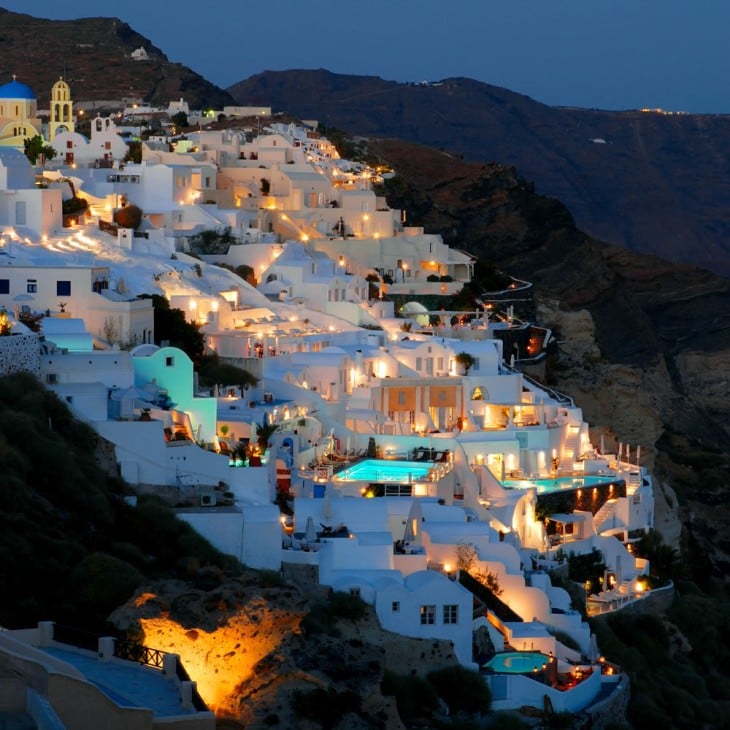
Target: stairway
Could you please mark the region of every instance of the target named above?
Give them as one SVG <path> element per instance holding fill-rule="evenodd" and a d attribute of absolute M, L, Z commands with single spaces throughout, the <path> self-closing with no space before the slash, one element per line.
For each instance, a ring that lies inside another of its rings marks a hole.
<path fill-rule="evenodd" d="M 580 427 L 575 425 L 568 425 L 567 430 L 566 438 L 561 449 L 559 465 L 559 472 L 572 474 L 574 464 L 579 447 Z"/>
<path fill-rule="evenodd" d="M 466 507 L 461 507 L 466 517 L 466 522 L 479 522 L 480 520 L 478 515 L 476 511 L 472 508 Z"/>
<path fill-rule="evenodd" d="M 603 505 L 593 517 L 593 523 L 596 534 L 600 534 L 602 530 L 616 527 L 615 516 L 615 511 L 617 504 L 617 499 L 613 498 L 606 501 Z"/>

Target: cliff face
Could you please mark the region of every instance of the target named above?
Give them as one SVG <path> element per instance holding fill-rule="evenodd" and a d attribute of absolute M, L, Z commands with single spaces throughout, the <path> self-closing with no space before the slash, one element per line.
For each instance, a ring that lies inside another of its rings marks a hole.
<path fill-rule="evenodd" d="M 555 386 L 575 397 L 598 436 L 601 432 L 620 443 L 642 446 L 642 462 L 654 468 L 660 484 L 657 500 L 658 525 L 667 540 L 678 545 L 681 523 L 685 526 L 684 538 L 692 537 L 709 559 L 716 576 L 727 576 L 730 535 L 726 503 L 730 472 L 730 388 L 727 375 L 730 358 L 730 282 L 700 269 L 671 263 L 599 242 L 579 231 L 561 202 L 540 196 L 509 167 L 468 163 L 434 150 L 393 141 L 368 140 L 368 151 L 392 164 L 400 177 L 390 185 L 398 192 L 393 204 L 406 208 L 411 223 L 442 234 L 450 244 L 497 263 L 502 270 L 535 283 L 540 303 L 539 322 L 556 330 L 561 349 L 559 361 L 549 374 Z"/>
<path fill-rule="evenodd" d="M 209 105 L 215 108 L 234 103 L 230 95 L 181 64 L 170 62 L 162 51 L 120 19 L 102 17 L 54 21 L 11 12 L 0 8 L 0 84 L 9 81 L 13 75 L 33 89 L 38 98 L 40 108 L 45 108 L 52 86 L 62 74 L 69 84 L 75 101 L 119 100 L 136 96 L 155 105 L 164 105 L 183 96 L 193 109 Z M 150 58 L 146 61 L 132 60 L 131 53 L 143 47 Z"/>
<path fill-rule="evenodd" d="M 517 168 L 521 177 L 534 181 L 538 192 L 563 200 L 581 229 L 602 240 L 672 260 L 699 265 L 730 277 L 730 224 L 726 210 L 730 184 L 727 150 L 730 143 L 730 117 L 724 115 L 695 115 L 632 111 L 622 112 L 548 107 L 520 94 L 465 78 L 446 79 L 434 84 L 401 84 L 374 77 L 337 75 L 321 70 L 264 72 L 233 85 L 228 91 L 242 103 L 268 103 L 279 110 L 370 137 L 392 137 L 458 153 L 470 160 L 495 160 Z"/>
<path fill-rule="evenodd" d="M 355 728 L 403 728 L 392 696 L 384 696 L 380 688 L 384 671 L 424 676 L 427 672 L 456 664 L 451 642 L 413 639 L 383 631 L 372 609 L 362 604 L 361 616 L 323 615 L 321 607 L 327 604 L 328 589 L 313 582 L 307 567 L 286 566 L 284 581 L 272 580 L 274 576 L 248 571 L 207 590 L 179 581 L 161 581 L 141 589 L 109 618 L 119 630 L 132 630 L 146 646 L 179 654 L 186 669 L 195 680 L 201 696 L 222 722 L 228 718 L 230 727 L 320 727 L 316 722 L 308 724 L 304 714 L 298 714 L 294 693 L 325 689 L 331 708 L 314 709 L 323 726 Z M 347 701 L 347 706 L 337 719 L 334 704 Z M 359 698 L 360 708 L 354 707 L 353 698 Z"/>

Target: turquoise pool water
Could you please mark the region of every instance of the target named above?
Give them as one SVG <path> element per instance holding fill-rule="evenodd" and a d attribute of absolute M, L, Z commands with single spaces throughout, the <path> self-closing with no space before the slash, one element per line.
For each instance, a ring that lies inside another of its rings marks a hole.
<path fill-rule="evenodd" d="M 547 665 L 549 658 L 543 654 L 538 652 L 508 652 L 495 655 L 485 666 L 485 668 L 501 673 L 512 673 L 516 674 L 529 673 L 542 670 L 543 666 Z"/>
<path fill-rule="evenodd" d="M 595 486 L 602 484 L 606 484 L 615 481 L 616 477 L 602 475 L 597 476 L 571 477 L 562 477 L 542 479 L 506 479 L 503 483 L 504 487 L 508 489 L 521 489 L 536 488 L 539 494 L 556 492 Z"/>
<path fill-rule="evenodd" d="M 428 475 L 430 466 L 421 462 L 368 459 L 360 462 L 337 473 L 334 477 L 335 481 L 342 481 L 346 482 L 358 481 L 406 483 L 422 480 Z"/>

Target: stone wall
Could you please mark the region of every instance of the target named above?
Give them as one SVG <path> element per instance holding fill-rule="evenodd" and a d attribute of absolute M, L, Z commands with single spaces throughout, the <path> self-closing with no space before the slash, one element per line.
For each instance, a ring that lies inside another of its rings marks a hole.
<path fill-rule="evenodd" d="M 34 334 L 14 335 L 0 337 L 0 376 L 26 371 L 40 377 L 40 341 L 38 336 Z"/>
<path fill-rule="evenodd" d="M 630 697 L 630 682 L 627 674 L 621 674 L 619 681 L 614 691 L 604 700 L 589 707 L 583 714 L 589 717 L 588 727 L 592 730 L 601 730 L 625 721 L 627 709 Z"/>

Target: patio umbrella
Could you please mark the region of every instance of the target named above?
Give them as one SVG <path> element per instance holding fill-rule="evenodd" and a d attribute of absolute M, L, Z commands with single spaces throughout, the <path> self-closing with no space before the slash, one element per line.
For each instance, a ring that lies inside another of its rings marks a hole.
<path fill-rule="evenodd" d="M 602 433 L 600 437 L 600 449 L 601 455 L 605 454 L 605 443 L 604 434 Z"/>
<path fill-rule="evenodd" d="M 331 517 L 332 512 L 331 507 L 331 488 L 328 486 L 325 490 L 324 500 L 323 498 L 322 512 L 324 519 L 328 521 Z"/>
<path fill-rule="evenodd" d="M 312 516 L 310 515 L 307 519 L 304 536 L 304 540 L 307 542 L 316 542 L 317 536 Z"/>
<path fill-rule="evenodd" d="M 641 453 L 641 446 L 639 445 L 638 444 L 636 452 L 636 456 L 637 466 L 639 465 Z"/>

